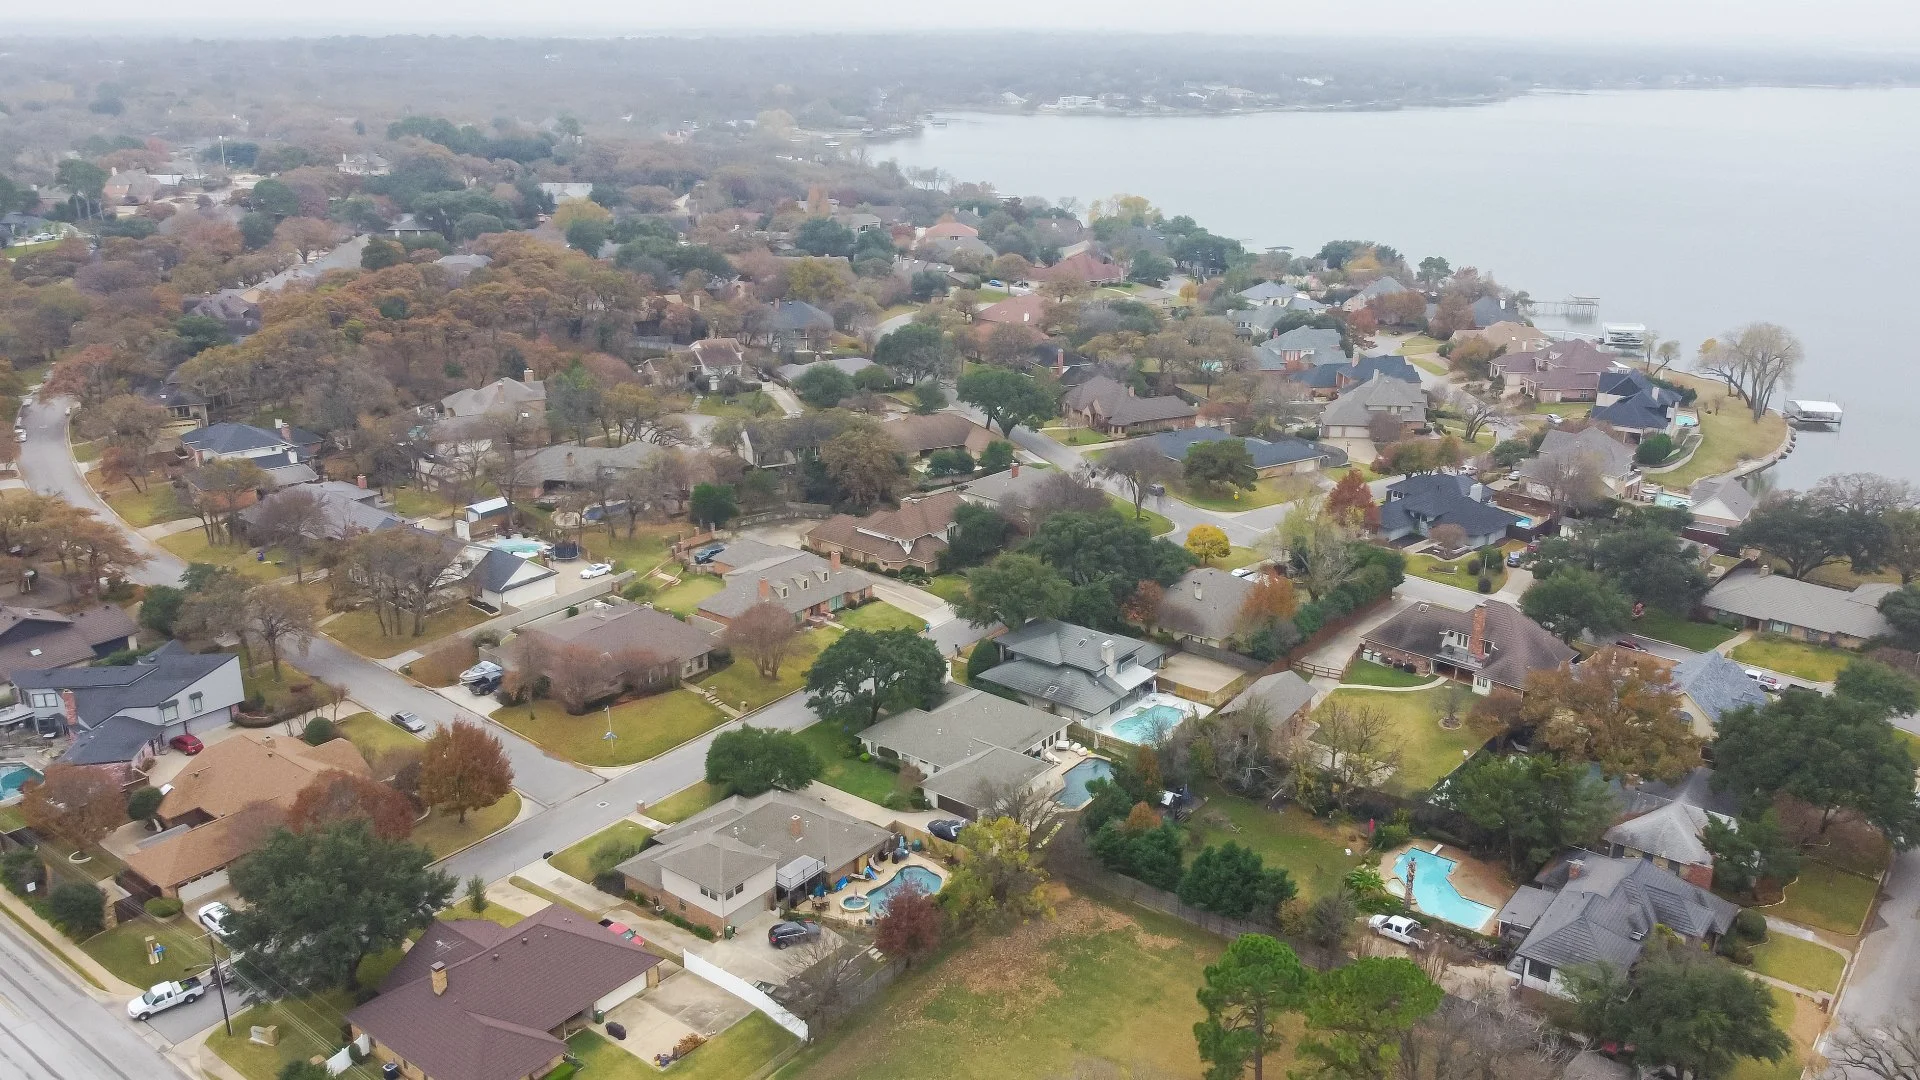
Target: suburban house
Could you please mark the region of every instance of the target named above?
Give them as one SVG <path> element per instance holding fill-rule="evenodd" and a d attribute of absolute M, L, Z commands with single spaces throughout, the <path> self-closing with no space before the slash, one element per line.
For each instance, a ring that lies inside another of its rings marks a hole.
<path fill-rule="evenodd" d="M 1711 738 L 1721 717 L 1732 710 L 1744 707 L 1764 707 L 1769 701 L 1767 694 L 1755 681 L 1746 675 L 1744 666 L 1718 652 L 1708 651 L 1694 654 L 1674 666 L 1669 674 L 1671 682 L 1681 695 L 1681 707 L 1692 719 L 1694 733 L 1704 738 Z"/>
<path fill-rule="evenodd" d="M 1112 436 L 1125 436 L 1193 427 L 1197 412 L 1196 407 L 1175 396 L 1138 397 L 1132 388 L 1104 375 L 1097 375 L 1065 392 L 1060 412 L 1069 422 Z"/>
<path fill-rule="evenodd" d="M 954 525 L 954 511 L 964 500 L 959 492 L 951 489 L 926 496 L 903 499 L 898 509 L 877 511 L 863 517 L 841 514 L 821 522 L 804 535 L 804 547 L 821 555 L 835 555 L 859 565 L 894 573 L 910 565 L 931 573 L 936 571 Z"/>
<path fill-rule="evenodd" d="M 1375 419 L 1383 415 L 1399 421 L 1399 434 L 1403 436 L 1426 424 L 1426 396 L 1418 383 L 1409 383 L 1377 371 L 1370 380 L 1343 392 L 1323 410 L 1319 422 L 1321 438 L 1371 439 Z"/>
<path fill-rule="evenodd" d="M 1463 547 L 1480 548 L 1503 542 L 1518 517 L 1492 503 L 1492 492 L 1468 475 L 1430 473 L 1409 476 L 1388 486 L 1380 510 L 1380 534 L 1390 542 L 1410 536 L 1430 537 L 1434 529 L 1444 525 L 1458 526 L 1465 535 Z"/>
<path fill-rule="evenodd" d="M 831 334 L 835 327 L 832 317 L 826 312 L 810 304 L 795 300 L 780 300 L 769 303 L 766 330 L 775 349 L 790 349 L 806 344 L 810 337 Z"/>
<path fill-rule="evenodd" d="M 1301 292 L 1295 287 L 1270 281 L 1262 281 L 1235 294 L 1255 307 L 1268 306 L 1283 306 Z"/>
<path fill-rule="evenodd" d="M 181 447 L 191 455 L 192 464 L 202 465 L 215 460 L 249 460 L 265 469 L 276 463 L 271 460 L 278 457 L 283 462 L 306 461 L 311 459 L 323 440 L 319 435 L 292 427 L 282 421 L 277 421 L 272 430 L 241 423 L 223 422 L 185 433 L 180 437 Z"/>
<path fill-rule="evenodd" d="M 1739 909 L 1733 904 L 1647 860 L 1638 858 L 1603 858 L 1585 854 L 1556 861 L 1508 900 L 1495 917 L 1500 938 L 1517 946 L 1507 968 L 1521 986 L 1565 998 L 1573 996 L 1561 973 L 1574 966 L 1604 963 L 1624 971 L 1635 965 L 1656 927 L 1666 927 L 1690 944 L 1710 946 L 1730 928 Z"/>
<path fill-rule="evenodd" d="M 486 920 L 435 921 L 380 984 L 379 994 L 346 1015 L 352 1035 L 369 1039 L 373 1058 L 396 1065 L 406 1080 L 528 1080 L 550 1073 L 569 1054 L 566 1037 L 659 982 L 660 958 L 562 904 L 553 904 L 508 928 Z"/>
<path fill-rule="evenodd" d="M 1710 477 L 1696 482 L 1690 490 L 1692 529 L 1721 538 L 1744 522 L 1757 504 L 1753 496 L 1737 479 L 1727 477 Z"/>
<path fill-rule="evenodd" d="M 546 393 L 543 380 L 534 380 L 530 369 L 524 373 L 523 379 L 501 378 L 478 388 L 456 391 L 440 399 L 440 413 L 447 417 L 483 416 L 497 413 L 508 414 L 517 410 L 544 417 Z"/>
<path fill-rule="evenodd" d="M 1219 569 L 1204 567 L 1190 570 L 1163 592 L 1154 627 L 1185 641 L 1196 641 L 1212 647 L 1225 647 L 1228 640 L 1237 636 L 1246 624 L 1245 607 L 1258 588 L 1256 579 L 1238 577 Z"/>
<path fill-rule="evenodd" d="M 1296 371 L 1309 367 L 1331 364 L 1349 364 L 1350 358 L 1342 346 L 1339 329 L 1301 326 L 1264 341 L 1254 350 L 1257 367 L 1263 372 Z"/>
<path fill-rule="evenodd" d="M 1285 438 L 1270 441 L 1253 437 L 1241 437 L 1257 474 L 1262 479 L 1289 474 L 1312 474 L 1328 464 L 1344 464 L 1347 459 L 1343 451 L 1301 439 Z M 1179 431 L 1167 432 L 1152 437 L 1150 441 L 1168 458 L 1183 463 L 1193 445 L 1234 438 L 1227 430 L 1216 427 L 1197 427 Z"/>
<path fill-rule="evenodd" d="M 311 497 L 318 502 L 319 514 L 302 531 L 312 540 L 339 540 L 405 523 L 404 519 L 381 506 L 377 491 L 336 480 L 282 488 L 239 512 L 239 517 L 244 530 L 254 530 L 267 509 L 280 500 Z"/>
<path fill-rule="evenodd" d="M 662 444 L 635 439 L 614 447 L 557 443 L 539 448 L 523 457 L 522 483 L 537 487 L 543 495 L 562 489 L 587 487 L 602 476 L 617 475 L 640 467 L 650 459 L 666 451 Z M 678 510 L 681 500 L 676 499 L 668 506 L 668 510 Z"/>
<path fill-rule="evenodd" d="M 709 380 L 716 380 L 730 374 L 743 379 L 751 374 L 747 363 L 745 351 L 738 340 L 728 337 L 702 339 L 691 344 L 690 350 L 697 374 Z M 823 316 L 817 309 L 810 309 Z"/>
<path fill-rule="evenodd" d="M 1046 303 L 1045 297 L 1036 292 L 1012 296 L 983 308 L 974 314 L 975 321 L 1000 325 L 1014 325 L 1031 327 L 1038 331 Z"/>
<path fill-rule="evenodd" d="M 1700 604 L 1712 619 L 1738 624 L 1746 629 L 1778 634 L 1809 642 L 1854 648 L 1891 631 L 1887 621 L 1877 609 L 1884 596 L 1899 589 L 1898 584 L 1881 582 L 1863 584 L 1849 591 L 1762 571 L 1735 570 L 1711 588 Z"/>
<path fill-rule="evenodd" d="M 1536 455 L 1522 462 L 1517 469 L 1517 477 L 1528 496 L 1551 501 L 1567 496 L 1569 492 L 1562 490 L 1572 478 L 1590 471 L 1597 477 L 1609 497 L 1632 498 L 1639 492 L 1640 476 L 1632 449 L 1599 427 L 1589 426 L 1576 433 L 1554 430 L 1547 432 Z"/>
<path fill-rule="evenodd" d="M 1486 341 L 1496 352 L 1513 353 L 1543 349 L 1554 340 L 1544 332 L 1532 326 L 1516 321 L 1501 321 L 1481 329 L 1465 329 L 1456 331 L 1452 340 L 1461 341 L 1476 337 Z"/>
<path fill-rule="evenodd" d="M 927 228 L 921 234 L 921 239 L 927 241 L 946 240 L 978 237 L 978 231 L 973 227 L 954 220 L 945 220 Z"/>
<path fill-rule="evenodd" d="M 229 334 L 238 337 L 257 332 L 261 325 L 261 309 L 258 302 L 247 298 L 245 291 L 237 289 L 223 289 L 215 293 L 181 298 L 181 312 L 183 316 L 197 316 L 215 319 L 223 324 Z"/>
<path fill-rule="evenodd" d="M 938 412 L 926 415 L 908 414 L 882 422 L 882 430 L 890 434 L 909 458 L 923 459 L 940 450 L 963 449 L 977 457 L 997 438 L 988 429 L 957 413 Z"/>
<path fill-rule="evenodd" d="M 102 188 L 102 202 L 111 205 L 132 205 L 150 203 L 159 192 L 162 184 L 143 169 L 130 169 L 123 171 L 114 168 Z"/>
<path fill-rule="evenodd" d="M 1604 423 L 1626 435 L 1631 442 L 1637 443 L 1649 435 L 1663 433 L 1673 436 L 1679 434 L 1681 394 L 1654 384 L 1641 371 L 1607 371 L 1600 376 L 1595 400 L 1596 404 L 1588 416 L 1595 422 Z"/>
<path fill-rule="evenodd" d="M 809 553 L 796 551 L 746 566 L 724 575 L 725 588 L 698 604 L 698 615 L 723 627 L 755 605 L 769 601 L 789 611 L 797 622 L 827 618 L 837 612 L 865 603 L 873 597 L 873 578 L 861 570 L 843 567 L 838 553 L 825 558 Z"/>
<path fill-rule="evenodd" d="M 1049 280 L 1085 282 L 1090 285 L 1103 285 L 1117 283 L 1125 279 L 1126 269 L 1122 264 L 1083 251 L 1061 259 L 1051 266 L 1036 272 L 1036 276 Z"/>
<path fill-rule="evenodd" d="M 1710 817 L 1719 817 L 1724 822 L 1732 820 L 1690 803 L 1679 801 L 1665 801 L 1653 809 L 1632 815 L 1608 828 L 1602 835 L 1610 858 L 1648 859 L 1656 866 L 1704 889 L 1712 887 L 1714 858 L 1701 839 Z"/>
<path fill-rule="evenodd" d="M 805 896 L 815 884 L 829 884 L 859 872 L 873 855 L 893 841 L 889 831 L 831 808 L 815 797 L 775 789 L 750 798 L 732 796 L 654 835 L 652 846 L 617 866 L 629 889 L 665 907 L 670 913 L 716 930 L 741 923 Z"/>
<path fill-rule="evenodd" d="M 1475 327 L 1484 328 L 1515 320 L 1520 314 L 1519 306 L 1511 298 L 1496 296 L 1482 296 L 1473 302 L 1470 309 Z"/>
<path fill-rule="evenodd" d="M 1030 502 L 1035 493 L 1048 479 L 1056 474 L 1052 470 L 1024 467 L 1017 460 L 1006 470 L 966 482 L 958 487 L 967 501 L 1010 515 L 1015 515 Z"/>
<path fill-rule="evenodd" d="M 471 599 L 484 607 L 497 612 L 510 607 L 519 607 L 554 596 L 557 588 L 557 572 L 548 567 L 500 548 L 468 548 L 466 558 L 474 560 L 467 580 L 471 587 Z"/>
<path fill-rule="evenodd" d="M 1408 288 L 1390 275 L 1383 275 L 1367 285 L 1340 305 L 1348 312 L 1357 312 L 1366 308 L 1372 300 L 1408 292 Z"/>
<path fill-rule="evenodd" d="M 1222 316 L 1232 321 L 1236 333 L 1244 337 L 1268 336 L 1279 322 L 1293 312 L 1289 307 L 1281 304 L 1262 305 L 1224 312 Z"/>
<path fill-rule="evenodd" d="M 769 544 L 743 537 L 735 537 L 718 545 L 719 550 L 707 556 L 704 563 L 694 563 L 694 552 L 703 551 L 712 546 L 703 542 L 680 545 L 677 550 L 683 564 L 697 572 L 705 572 L 721 576 L 758 563 L 768 563 L 792 557 L 794 548 Z"/>
<path fill-rule="evenodd" d="M 589 200 L 594 184 L 581 182 L 559 182 L 557 183 L 542 183 L 538 185 L 541 192 L 557 203 L 573 199 Z"/>
<path fill-rule="evenodd" d="M 1313 705 L 1314 691 L 1311 685 L 1292 669 L 1287 669 L 1264 676 L 1255 681 L 1221 710 L 1226 715 L 1252 707 L 1265 709 L 1271 735 L 1283 739 L 1290 739 L 1302 730 Z"/>
<path fill-rule="evenodd" d="M 1315 399 L 1326 399 L 1371 380 L 1378 375 L 1417 385 L 1421 382 L 1420 374 L 1404 356 L 1391 355 L 1356 358 L 1350 365 L 1329 364 L 1316 366 L 1299 371 L 1291 380 Z"/>
<path fill-rule="evenodd" d="M 981 674 L 980 678 L 1011 690 L 1020 701 L 1079 722 L 1106 717 L 1153 689 L 1154 678 L 1170 650 L 1155 643 L 1100 632 L 1054 619 L 1036 619 L 993 640 L 1003 662 Z"/>
<path fill-rule="evenodd" d="M 1504 379 L 1506 394 L 1528 396 L 1544 403 L 1595 401 L 1601 376 L 1618 368 L 1618 358 L 1588 341 L 1577 339 L 1570 341 L 1556 341 L 1542 348 L 1503 355 L 1491 361 L 1492 373 Z"/>
<path fill-rule="evenodd" d="M 877 757 L 912 766 L 924 776 L 919 786 L 935 809 L 955 813 L 972 820 L 981 820 L 997 801 L 1042 781 L 1051 767 L 1042 757 L 1050 746 L 1065 741 L 1068 723 L 1060 716 L 978 690 L 966 690 L 930 711 L 914 709 L 891 716 L 860 733 L 862 748 Z"/>
<path fill-rule="evenodd" d="M 1425 602 L 1414 604 L 1363 635 L 1360 655 L 1371 661 L 1393 665 L 1411 665 L 1417 673 L 1471 680 L 1474 692 L 1485 695 L 1498 688 L 1520 693 L 1530 672 L 1554 669 L 1573 660 L 1575 651 L 1508 603 L 1488 599 L 1467 613 Z"/>
<path fill-rule="evenodd" d="M 0 682 L 9 682 L 15 670 L 45 670 L 82 664 L 137 645 L 138 627 L 122 608 L 108 604 L 98 604 L 69 615 L 48 609 L 0 605 Z"/>
<path fill-rule="evenodd" d="M 513 655 L 520 656 L 530 647 L 584 647 L 609 655 L 647 656 L 659 683 L 669 685 L 697 677 L 709 669 L 712 652 L 720 645 L 715 635 L 647 605 L 600 601 L 583 606 L 578 613 L 553 624 L 522 630 L 514 639 Z M 619 674 L 613 674 L 599 692 L 582 695 L 591 701 L 620 692 L 623 684 Z"/>
<path fill-rule="evenodd" d="M 476 253 L 457 253 L 443 256 L 434 260 L 434 265 L 440 266 L 456 282 L 462 282 L 474 272 L 491 264 L 492 260 L 489 256 Z"/>
<path fill-rule="evenodd" d="M 937 256 L 941 260 L 950 262 L 976 259 L 984 264 L 997 256 L 997 252 L 989 245 L 976 237 L 964 236 L 963 237 L 937 238 L 927 241 L 924 246 L 915 250 Z"/>
<path fill-rule="evenodd" d="M 864 357 L 851 356 L 823 359 L 804 364 L 789 364 L 781 365 L 775 370 L 775 374 L 780 382 L 790 386 L 816 368 L 823 366 L 831 367 L 850 377 L 861 371 L 875 366 L 873 361 Z"/>
<path fill-rule="evenodd" d="M 92 729 L 118 717 L 127 717 L 146 726 L 148 740 L 160 745 L 173 736 L 227 725 L 245 696 L 238 656 L 225 653 L 192 654 L 177 642 L 168 642 L 129 665 L 109 667 L 14 669 L 11 679 L 31 709 L 40 732 L 78 732 Z"/>
<path fill-rule="evenodd" d="M 185 904 L 226 886 L 223 870 L 251 851 L 280 825 L 301 791 L 330 771 L 367 776 L 369 769 L 359 750 L 343 737 L 313 747 L 297 738 L 256 731 L 240 731 L 206 746 L 166 787 L 155 817 L 165 830 L 126 857 L 121 882 L 137 899 L 156 895 L 181 898 Z"/>

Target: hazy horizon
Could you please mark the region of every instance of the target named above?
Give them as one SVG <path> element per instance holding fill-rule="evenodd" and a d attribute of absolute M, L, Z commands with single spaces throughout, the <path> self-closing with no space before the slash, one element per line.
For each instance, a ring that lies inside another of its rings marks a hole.
<path fill-rule="evenodd" d="M 699 6 L 638 11 L 616 0 L 579 0 L 560 14 L 505 0 L 408 0 L 335 0 L 320 18 L 303 8 L 253 9 L 247 14 L 156 19 L 151 5 L 133 0 L 97 0 L 83 17 L 17 19 L 7 37 L 64 35 L 231 37 L 385 36 L 394 33 L 548 38 L 793 33 L 869 34 L 911 32 L 995 31 L 1145 33 L 1208 36 L 1469 40 L 1556 45 L 1639 43 L 1695 47 L 1847 48 L 1879 53 L 1920 50 L 1920 5 L 1874 0 L 1834 0 L 1815 6 L 1792 0 L 1557 0 L 1475 0 L 1463 5 L 1435 5 L 1425 0 L 1372 0 L 1361 22 L 1351 8 L 1278 7 L 1262 0 L 1217 0 L 1200 8 L 1062 0 L 1002 8 L 971 6 L 918 10 L 894 0 L 841 0 L 806 6 L 772 0 L 739 0 L 723 9 Z"/>

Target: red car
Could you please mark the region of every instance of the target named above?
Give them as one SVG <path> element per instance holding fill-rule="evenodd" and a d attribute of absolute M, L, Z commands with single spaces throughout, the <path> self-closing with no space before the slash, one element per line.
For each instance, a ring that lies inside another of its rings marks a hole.
<path fill-rule="evenodd" d="M 204 749 L 204 743 L 194 735 L 189 733 L 182 733 L 171 738 L 168 743 L 170 747 L 187 755 L 196 755 Z"/>
<path fill-rule="evenodd" d="M 1632 638 L 1623 637 L 1617 640 L 1616 645 L 1621 648 L 1636 651 L 1646 651 L 1644 647 L 1638 642 Z"/>

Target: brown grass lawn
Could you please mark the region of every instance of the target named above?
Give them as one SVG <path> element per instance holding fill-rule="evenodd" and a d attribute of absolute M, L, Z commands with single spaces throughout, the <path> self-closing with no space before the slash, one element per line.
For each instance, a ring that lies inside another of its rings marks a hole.
<path fill-rule="evenodd" d="M 1779 447 L 1786 437 L 1788 428 L 1784 416 L 1770 411 L 1756 423 L 1745 405 L 1726 391 L 1724 384 L 1681 373 L 1669 373 L 1667 377 L 1700 391 L 1695 406 L 1700 417 L 1703 441 L 1699 449 L 1687 463 L 1673 472 L 1652 475 L 1650 479 L 1663 486 L 1683 490 L 1699 479 L 1723 473 L 1746 461 L 1763 457 Z"/>
<path fill-rule="evenodd" d="M 798 690 L 805 682 L 807 670 L 823 650 L 839 637 L 840 631 L 817 629 L 804 632 L 796 638 L 794 648 L 781 664 L 779 678 L 770 680 L 762 677 L 754 663 L 744 655 L 737 654 L 731 664 L 722 670 L 701 676 L 696 681 L 698 685 L 707 689 L 728 706 L 746 711 L 760 708 Z M 870 604 L 859 610 L 864 611 L 878 605 Z"/>
<path fill-rule="evenodd" d="M 250 579 L 261 581 L 274 580 L 291 574 L 291 565 L 283 566 L 274 561 L 282 557 L 270 550 L 266 561 L 257 560 L 255 549 L 235 544 L 211 545 L 203 529 L 195 529 L 164 537 L 158 541 L 160 546 L 189 563 L 207 563 L 231 569 Z"/>
<path fill-rule="evenodd" d="M 341 614 L 321 628 L 325 634 L 361 655 L 375 659 L 387 658 L 409 650 L 423 650 L 441 637 L 486 621 L 491 616 L 469 604 L 461 603 L 429 616 L 420 635 L 411 635 L 412 617 L 406 614 L 401 617 L 400 633 L 392 636 L 383 633 L 375 612 L 368 607 Z"/>
<path fill-rule="evenodd" d="M 411 842 L 427 847 L 437 859 L 445 858 L 504 828 L 515 820 L 521 808 L 521 799 L 517 792 L 509 791 L 506 796 L 491 806 L 471 811 L 467 814 L 465 822 L 460 822 L 456 813 L 432 810 L 425 819 L 416 824 L 410 838 Z"/>

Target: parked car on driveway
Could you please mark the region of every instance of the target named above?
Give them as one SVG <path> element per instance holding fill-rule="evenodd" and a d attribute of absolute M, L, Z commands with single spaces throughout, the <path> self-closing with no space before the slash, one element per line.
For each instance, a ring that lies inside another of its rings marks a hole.
<path fill-rule="evenodd" d="M 774 924 L 768 929 L 768 943 L 776 949 L 784 949 L 790 946 L 815 940 L 820 936 L 821 928 L 818 923 L 795 921 L 781 921 Z"/>
<path fill-rule="evenodd" d="M 395 713 L 391 718 L 392 723 L 406 730 L 417 734 L 424 733 L 427 729 L 427 725 L 417 714 L 410 712 Z"/>
<path fill-rule="evenodd" d="M 156 984 L 129 1002 L 128 1013 L 133 1020 L 144 1020 L 161 1011 L 196 1000 L 206 993 L 207 985 L 200 978 L 190 978 L 177 982 L 167 982 Z"/>
<path fill-rule="evenodd" d="M 167 744 L 172 748 L 188 756 L 196 755 L 204 749 L 204 744 L 198 737 L 190 733 L 183 733 L 170 738 Z"/>
<path fill-rule="evenodd" d="M 1506 566 L 1516 568 L 1522 565 L 1523 558 L 1523 553 L 1519 551 L 1509 552 L 1506 558 Z"/>
<path fill-rule="evenodd" d="M 613 564 L 601 562 L 592 564 L 580 571 L 579 576 L 583 579 L 592 579 L 610 575 L 613 571 Z"/>
<path fill-rule="evenodd" d="M 216 901 L 202 906 L 196 913 L 196 920 L 217 937 L 224 939 L 229 932 L 225 924 L 232 913 L 230 908 L 224 903 Z"/>
<path fill-rule="evenodd" d="M 1764 690 L 1776 693 L 1784 689 L 1786 685 L 1781 679 L 1756 669 L 1749 668 L 1744 672 L 1748 677 L 1760 685 Z"/>
<path fill-rule="evenodd" d="M 503 683 L 503 674 L 495 674 L 468 684 L 470 692 L 476 697 L 489 695 L 497 691 Z"/>

